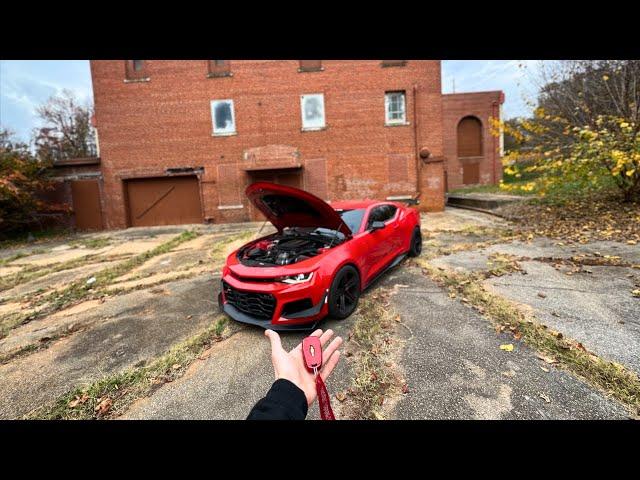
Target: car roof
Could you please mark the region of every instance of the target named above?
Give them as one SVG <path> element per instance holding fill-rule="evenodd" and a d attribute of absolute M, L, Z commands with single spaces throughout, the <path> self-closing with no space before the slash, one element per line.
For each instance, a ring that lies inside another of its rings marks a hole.
<path fill-rule="evenodd" d="M 370 200 L 351 200 L 337 201 L 329 202 L 332 207 L 337 210 L 342 210 L 359 209 L 368 208 L 369 206 L 377 204 L 382 202 L 375 200 Z"/>
<path fill-rule="evenodd" d="M 365 199 L 366 200 L 354 200 L 334 201 L 329 203 L 334 209 L 339 210 L 365 209 L 373 205 L 382 204 L 389 204 L 397 206 L 401 206 L 398 202 L 390 201 L 385 201 Z"/>

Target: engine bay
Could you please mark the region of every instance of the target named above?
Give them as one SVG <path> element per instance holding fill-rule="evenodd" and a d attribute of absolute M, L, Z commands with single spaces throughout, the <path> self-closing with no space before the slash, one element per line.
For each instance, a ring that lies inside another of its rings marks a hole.
<path fill-rule="evenodd" d="M 345 237 L 342 233 L 322 228 L 315 229 L 287 229 L 282 233 L 275 234 L 244 246 L 238 251 L 237 256 L 240 262 L 245 266 L 266 267 L 288 265 L 302 261 L 321 254 L 330 249 L 344 242 Z"/>

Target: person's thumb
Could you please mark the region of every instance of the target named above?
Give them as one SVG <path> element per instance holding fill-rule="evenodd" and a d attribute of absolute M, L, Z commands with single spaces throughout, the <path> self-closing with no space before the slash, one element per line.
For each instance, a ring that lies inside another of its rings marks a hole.
<path fill-rule="evenodd" d="M 282 349 L 281 341 L 280 337 L 277 332 L 276 332 L 272 330 L 269 329 L 265 330 L 265 335 L 269 338 L 271 345 L 272 353 L 274 353 L 279 350 Z"/>

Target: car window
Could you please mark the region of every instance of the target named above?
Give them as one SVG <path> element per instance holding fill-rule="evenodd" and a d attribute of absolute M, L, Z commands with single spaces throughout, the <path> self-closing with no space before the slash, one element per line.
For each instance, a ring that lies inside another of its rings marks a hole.
<path fill-rule="evenodd" d="M 338 211 L 343 221 L 354 234 L 358 232 L 366 209 L 353 209 L 355 210 L 350 210 Z"/>
<path fill-rule="evenodd" d="M 390 205 L 383 205 L 374 207 L 370 213 L 367 223 L 367 228 L 369 228 L 374 221 L 386 222 L 392 218 L 396 214 L 397 207 Z"/>

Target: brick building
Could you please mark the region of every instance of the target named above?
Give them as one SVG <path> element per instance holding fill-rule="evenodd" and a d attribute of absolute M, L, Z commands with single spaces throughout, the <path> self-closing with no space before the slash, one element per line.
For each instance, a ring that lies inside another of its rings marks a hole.
<path fill-rule="evenodd" d="M 501 119 L 501 106 L 504 101 L 504 94 L 500 91 L 467 93 L 449 94 L 443 95 L 443 128 L 445 133 L 444 150 L 444 155 L 446 159 L 446 183 L 449 191 L 466 185 L 483 184 L 496 184 L 502 179 L 502 146 L 503 138 L 491 134 L 491 118 Z"/>
<path fill-rule="evenodd" d="M 312 61 L 206 61 L 117 60 L 91 62 L 95 109 L 102 177 L 98 182 L 104 228 L 182 223 L 247 221 L 261 218 L 243 196 L 244 187 L 257 180 L 268 180 L 303 188 L 327 200 L 363 198 L 394 199 L 418 199 L 421 209 L 436 211 L 444 207 L 447 150 L 457 143 L 456 126 L 451 133 L 448 124 L 456 115 L 442 110 L 447 105 L 457 109 L 461 105 L 442 96 L 440 61 Z M 486 114 L 494 101 L 483 95 L 477 104 L 469 103 L 469 114 L 477 117 L 486 133 Z M 484 156 L 495 156 L 497 149 L 488 150 L 489 141 L 483 135 Z M 477 180 L 493 180 L 484 175 L 484 165 Z M 452 179 L 458 180 L 457 176 L 448 165 Z M 456 162 L 468 162 L 456 155 Z"/>

